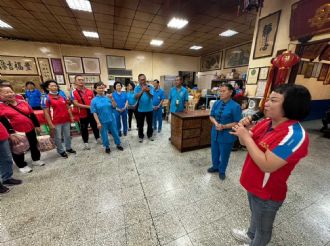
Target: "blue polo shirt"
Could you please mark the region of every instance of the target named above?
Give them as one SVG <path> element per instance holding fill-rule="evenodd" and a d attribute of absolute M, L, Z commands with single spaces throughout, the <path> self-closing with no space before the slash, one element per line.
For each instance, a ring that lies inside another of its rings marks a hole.
<path fill-rule="evenodd" d="M 222 124 L 222 125 L 240 121 L 242 117 L 242 114 L 240 105 L 233 100 L 231 98 L 229 101 L 225 103 L 225 102 L 221 100 L 217 100 L 214 104 L 211 111 L 210 116 L 214 117 L 218 123 Z M 211 135 L 211 139 L 215 141 L 216 140 L 216 138 L 219 143 L 231 143 L 235 141 L 236 141 L 237 137 L 229 133 L 232 129 L 225 129 L 221 131 L 216 130 L 214 125 L 212 126 Z"/>
<path fill-rule="evenodd" d="M 131 106 L 134 106 L 136 104 L 137 100 L 136 101 L 134 91 L 129 91 L 126 93 L 127 95 L 128 104 Z"/>
<path fill-rule="evenodd" d="M 153 111 L 153 96 L 150 97 L 147 92 L 144 92 L 140 98 L 139 103 L 138 112 L 148 112 Z M 142 89 L 141 85 L 137 85 L 134 90 L 135 95 L 141 92 L 142 90 Z M 152 96 L 154 92 L 154 88 L 152 85 L 148 85 L 149 88 L 150 86 L 150 93 Z"/>
<path fill-rule="evenodd" d="M 164 100 L 165 99 L 164 90 L 162 88 L 158 88 L 158 90 L 155 90 L 154 88 L 153 102 L 153 106 L 158 106 L 160 104 L 161 100 Z M 162 106 L 163 105 L 160 105 L 160 109 Z"/>
<path fill-rule="evenodd" d="M 31 91 L 30 90 L 26 90 L 25 93 L 25 95 L 30 106 L 33 107 L 40 107 L 41 103 L 41 92 L 39 90 L 35 89 Z"/>
<path fill-rule="evenodd" d="M 184 110 L 185 102 L 188 101 L 188 91 L 187 89 L 183 87 L 178 91 L 176 87 L 172 87 L 169 94 L 170 106 L 170 112 L 183 112 Z M 179 100 L 179 104 L 177 106 L 176 101 Z"/>
<path fill-rule="evenodd" d="M 112 93 L 114 101 L 116 102 L 117 106 L 117 108 L 122 109 L 124 108 L 127 100 L 127 96 L 126 92 L 121 92 L 119 93 L 116 91 Z"/>
<path fill-rule="evenodd" d="M 113 120 L 113 107 L 111 101 L 111 100 L 108 96 L 104 95 L 103 96 L 97 95 L 92 99 L 90 107 L 91 113 L 96 113 L 98 116 L 101 123 L 105 123 L 112 122 Z"/>

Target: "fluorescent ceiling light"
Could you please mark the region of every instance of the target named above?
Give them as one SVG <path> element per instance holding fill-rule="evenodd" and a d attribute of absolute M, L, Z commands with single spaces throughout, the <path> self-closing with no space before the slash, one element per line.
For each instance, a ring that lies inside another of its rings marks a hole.
<path fill-rule="evenodd" d="M 163 44 L 163 40 L 158 40 L 154 39 L 150 41 L 150 44 L 156 46 L 161 46 Z"/>
<path fill-rule="evenodd" d="M 228 29 L 228 30 L 221 33 L 218 35 L 225 37 L 229 37 L 234 35 L 238 33 L 237 31 L 232 30 Z"/>
<path fill-rule="evenodd" d="M 84 36 L 91 38 L 99 38 L 99 36 L 97 32 L 83 31 Z"/>
<path fill-rule="evenodd" d="M 91 5 L 89 1 L 87 0 L 66 0 L 66 1 L 68 5 L 71 9 L 76 10 L 83 11 L 92 12 Z"/>
<path fill-rule="evenodd" d="M 190 49 L 197 50 L 201 49 L 203 47 L 201 46 L 191 46 Z"/>
<path fill-rule="evenodd" d="M 0 28 L 14 28 L 5 22 L 1 20 L 0 21 Z"/>
<path fill-rule="evenodd" d="M 175 17 L 171 19 L 167 25 L 168 27 L 173 28 L 181 29 L 182 28 L 188 24 L 188 21 L 184 19 L 175 18 Z"/>

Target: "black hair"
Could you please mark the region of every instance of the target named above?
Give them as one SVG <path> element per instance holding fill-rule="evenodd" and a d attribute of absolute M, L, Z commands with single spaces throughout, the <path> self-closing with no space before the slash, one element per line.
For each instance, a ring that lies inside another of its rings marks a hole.
<path fill-rule="evenodd" d="M 50 80 L 48 80 L 43 83 L 43 85 L 45 89 L 45 90 L 48 94 L 49 92 L 48 88 L 50 83 L 55 83 L 57 86 L 59 91 L 60 89 L 60 88 L 57 81 L 52 79 Z"/>
<path fill-rule="evenodd" d="M 76 78 L 79 77 L 84 77 L 82 75 L 78 74 L 74 76 L 74 80 L 76 81 Z"/>
<path fill-rule="evenodd" d="M 13 88 L 10 82 L 6 80 L 0 80 L 0 86 L 1 88 L 6 87 L 8 87 L 12 89 L 13 91 Z"/>
<path fill-rule="evenodd" d="M 284 96 L 284 99 L 282 107 L 284 112 L 284 117 L 285 117 L 292 120 L 302 120 L 308 115 L 310 111 L 311 95 L 308 89 L 305 87 L 301 85 L 289 84 L 281 84 L 272 91 L 278 93 Z"/>
<path fill-rule="evenodd" d="M 97 87 L 102 86 L 104 86 L 104 83 L 102 81 L 98 81 L 100 82 L 94 83 L 94 89 L 97 89 Z"/>
<path fill-rule="evenodd" d="M 156 79 L 153 81 L 159 84 L 159 80 Z"/>
<path fill-rule="evenodd" d="M 35 83 L 31 81 L 27 81 L 25 84 L 25 86 L 28 86 L 30 84 L 34 86 L 35 88 Z"/>
<path fill-rule="evenodd" d="M 128 84 L 132 86 L 133 90 L 135 89 L 135 83 L 130 81 Z"/>
<path fill-rule="evenodd" d="M 138 75 L 138 79 L 140 79 L 141 76 L 145 76 L 146 78 L 145 74 L 142 73 Z"/>
<path fill-rule="evenodd" d="M 119 84 L 120 84 L 122 88 L 123 86 L 123 85 L 120 81 L 116 81 L 114 84 L 114 89 L 116 89 L 116 85 Z"/>
<path fill-rule="evenodd" d="M 243 82 L 240 80 L 238 80 L 234 82 L 239 86 L 240 89 L 244 88 L 243 87 Z"/>
<path fill-rule="evenodd" d="M 231 84 L 227 83 L 224 83 L 219 86 L 221 87 L 227 87 L 228 90 L 232 91 L 231 97 L 234 97 L 236 94 L 236 92 L 234 88 Z"/>
<path fill-rule="evenodd" d="M 176 78 L 180 78 L 181 81 L 183 81 L 183 77 L 181 75 L 177 75 L 179 76 L 176 76 Z"/>

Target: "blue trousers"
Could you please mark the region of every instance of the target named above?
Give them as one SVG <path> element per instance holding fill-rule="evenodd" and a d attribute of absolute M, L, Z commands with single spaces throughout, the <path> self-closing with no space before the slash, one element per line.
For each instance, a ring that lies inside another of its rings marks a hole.
<path fill-rule="evenodd" d="M 270 200 L 263 200 L 259 198 L 248 192 L 248 197 L 251 214 L 250 226 L 247 233 L 251 240 L 250 246 L 266 246 L 270 242 L 272 233 L 273 225 L 278 209 L 280 208 L 283 202 L 279 202 Z"/>
<path fill-rule="evenodd" d="M 158 132 L 160 132 L 162 128 L 162 108 L 157 109 L 159 110 L 154 110 L 153 113 L 153 130 L 157 131 L 157 122 L 158 124 Z"/>
<path fill-rule="evenodd" d="M 110 131 L 112 136 L 113 136 L 115 144 L 118 145 L 120 145 L 121 144 L 120 139 L 118 135 L 118 129 L 116 128 L 116 124 L 113 123 L 115 122 L 109 122 L 105 123 L 101 123 L 102 125 L 101 132 L 101 136 L 103 145 L 105 148 L 109 148 L 109 143 L 108 134 Z"/>
<path fill-rule="evenodd" d="M 127 117 L 127 110 L 126 110 L 122 112 L 115 111 L 115 115 L 118 131 L 119 134 L 121 134 L 122 126 L 123 124 L 123 133 L 126 134 L 127 134 L 128 129 L 127 122 L 128 124 Z"/>
<path fill-rule="evenodd" d="M 0 183 L 5 181 L 11 178 L 13 174 L 12 164 L 13 166 L 12 156 L 8 140 L 3 140 L 5 141 L 0 141 L 0 157 L 1 155 L 0 162 Z"/>
<path fill-rule="evenodd" d="M 219 170 L 219 173 L 224 174 L 225 174 L 229 159 L 231 151 L 232 148 L 234 143 L 218 143 L 220 142 L 216 139 L 211 139 L 211 143 L 212 163 L 212 167 L 215 169 Z"/>

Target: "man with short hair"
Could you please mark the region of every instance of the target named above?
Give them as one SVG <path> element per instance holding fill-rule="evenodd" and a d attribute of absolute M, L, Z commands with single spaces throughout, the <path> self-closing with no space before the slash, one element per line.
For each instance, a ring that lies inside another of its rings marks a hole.
<path fill-rule="evenodd" d="M 94 136 L 98 144 L 101 144 L 100 134 L 96 123 L 94 118 L 90 111 L 90 106 L 91 102 L 94 97 L 93 91 L 85 87 L 84 77 L 80 75 L 75 75 L 75 84 L 76 88 L 71 92 L 71 98 L 74 104 L 78 109 L 80 121 L 80 125 L 81 135 L 84 142 L 84 147 L 85 151 L 90 149 L 88 142 L 89 136 L 88 129 L 89 124 L 93 131 Z"/>
<path fill-rule="evenodd" d="M 146 83 L 146 76 L 143 74 L 139 74 L 138 79 L 139 83 L 140 84 L 135 87 L 134 91 L 135 97 L 137 100 L 138 107 L 137 108 L 137 118 L 138 128 L 139 142 L 142 143 L 144 138 L 143 128 L 144 126 L 144 121 L 146 117 L 147 125 L 147 136 L 149 140 L 153 141 L 153 130 L 152 126 L 153 112 L 153 96 L 154 90 L 153 86 Z"/>
<path fill-rule="evenodd" d="M 159 80 L 155 79 L 153 82 L 154 87 L 153 104 L 153 129 L 156 133 L 157 130 L 159 134 L 160 133 L 162 128 L 162 104 L 165 98 L 164 91 L 161 87 L 160 89 Z M 158 130 L 157 127 L 157 123 L 158 125 Z"/>

